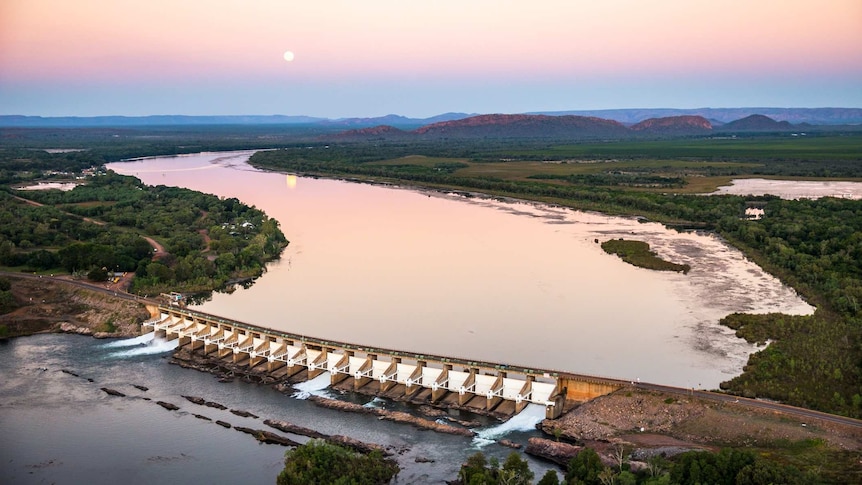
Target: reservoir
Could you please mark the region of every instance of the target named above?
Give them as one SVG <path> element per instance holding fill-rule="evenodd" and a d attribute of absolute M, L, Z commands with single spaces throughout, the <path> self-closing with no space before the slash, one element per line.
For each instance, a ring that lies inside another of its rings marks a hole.
<path fill-rule="evenodd" d="M 671 231 L 658 224 L 523 202 L 297 176 L 255 170 L 246 163 L 251 151 L 151 158 L 108 165 L 111 170 L 138 177 L 147 184 L 178 186 L 240 200 L 258 207 L 277 220 L 291 245 L 254 285 L 228 293 L 214 293 L 212 299 L 195 306 L 201 311 L 280 330 L 365 345 L 689 387 L 712 389 L 739 373 L 754 348 L 717 322 L 731 312 L 780 312 L 806 315 L 814 310 L 789 289 L 713 235 Z M 647 241 L 662 258 L 692 267 L 688 274 L 659 272 L 633 267 L 605 253 L 596 242 L 620 237 Z"/>

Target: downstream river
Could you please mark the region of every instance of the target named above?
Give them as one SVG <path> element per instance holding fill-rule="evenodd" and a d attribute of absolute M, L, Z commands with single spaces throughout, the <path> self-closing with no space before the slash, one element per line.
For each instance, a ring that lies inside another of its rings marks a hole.
<path fill-rule="evenodd" d="M 753 347 L 718 325 L 719 318 L 734 311 L 807 314 L 814 310 L 794 293 L 712 235 L 672 232 L 656 224 L 527 203 L 260 172 L 246 164 L 251 151 L 155 158 L 109 165 L 116 172 L 138 176 L 147 184 L 174 185 L 242 200 L 277 218 L 291 245 L 250 288 L 212 295 L 198 310 L 282 330 L 363 344 L 707 389 L 739 373 Z M 249 436 L 195 416 L 263 430 L 263 418 L 281 419 L 331 434 L 340 434 L 391 447 L 403 469 L 396 483 L 438 483 L 455 478 L 460 463 L 477 450 L 503 460 L 510 450 L 488 440 L 501 436 L 525 444 L 543 411 L 530 408 L 503 425 L 461 412 L 457 419 L 479 419 L 479 439 L 420 432 L 409 426 L 319 408 L 303 398 L 310 392 L 398 410 L 401 404 L 309 387 L 294 395 L 240 381 L 220 384 L 213 376 L 168 364 L 169 345 L 135 339 L 104 341 L 72 335 L 38 335 L 0 344 L 0 483 L 272 483 L 282 466 L 283 447 L 259 444 Z M 663 258 L 693 267 L 687 275 L 637 269 L 603 252 L 596 242 L 621 237 L 648 241 Z M 180 395 L 194 395 L 261 416 L 256 419 L 189 403 Z M 530 459 L 531 467 L 540 478 L 549 465 Z M 179 405 L 180 411 L 168 412 L 154 403 L 159 400 Z M 100 387 L 116 389 L 127 397 L 108 396 Z"/>

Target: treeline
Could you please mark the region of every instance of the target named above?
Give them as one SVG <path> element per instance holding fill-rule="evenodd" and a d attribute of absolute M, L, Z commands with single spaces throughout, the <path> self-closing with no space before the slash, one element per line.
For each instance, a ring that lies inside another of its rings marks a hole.
<path fill-rule="evenodd" d="M 567 175 L 545 174 L 535 174 L 527 178 L 545 180 L 559 180 L 578 185 L 603 186 L 645 187 L 654 188 L 682 188 L 686 183 L 684 177 L 670 177 L 658 175 L 652 175 L 648 173 L 627 173 L 614 170 L 603 173 L 589 174 L 573 174 Z"/>
<path fill-rule="evenodd" d="M 258 209 L 244 205 L 234 198 L 225 199 L 185 189 L 161 186 L 148 188 L 135 178 L 109 172 L 88 179 L 86 183 L 70 191 L 47 190 L 26 192 L 26 197 L 46 205 L 39 207 L 25 204 L 4 193 L 0 199 L 0 265 L 31 270 L 49 270 L 53 268 L 103 279 L 111 271 L 136 271 L 131 290 L 143 294 L 155 294 L 166 291 L 206 291 L 221 287 L 231 280 L 255 277 L 262 273 L 265 263 L 278 257 L 287 242 L 277 223 Z M 143 236 L 151 237 L 163 244 L 167 254 L 156 254 Z"/>
<path fill-rule="evenodd" d="M 537 483 L 533 481 L 535 475 L 524 458 L 516 450 L 509 454 L 502 464 L 495 458 L 488 459 L 481 451 L 471 455 L 461 467 L 456 481 L 446 483 L 466 485 L 584 485 L 618 484 L 623 485 L 697 485 L 702 484 L 725 485 L 798 485 L 820 483 L 829 478 L 816 469 L 801 471 L 792 465 L 780 463 L 747 450 L 723 449 L 716 453 L 708 451 L 689 451 L 668 459 L 658 454 L 634 466 L 624 447 L 616 450 L 613 466 L 606 465 L 595 450 L 586 446 L 569 461 L 563 473 L 549 469 Z M 285 453 L 285 466 L 277 478 L 277 484 L 336 483 L 367 485 L 388 484 L 398 474 L 399 468 L 393 460 L 387 459 L 377 450 L 365 455 L 319 440 L 312 440 Z"/>
<path fill-rule="evenodd" d="M 816 471 L 802 472 L 793 466 L 763 458 L 748 450 L 724 449 L 717 453 L 706 451 L 692 451 L 681 454 L 669 460 L 656 455 L 634 469 L 623 449 L 619 449 L 614 466 L 605 465 L 594 449 L 586 447 L 568 462 L 565 473 L 560 477 L 556 471 L 549 469 L 536 484 L 541 485 L 600 485 L 609 484 L 632 485 L 642 484 L 649 485 L 697 485 L 701 484 L 728 485 L 759 485 L 782 484 L 787 485 L 821 483 L 821 476 Z M 480 452 L 471 456 L 460 469 L 458 483 L 465 485 L 531 484 L 534 474 L 517 452 L 512 452 L 501 466 L 495 458 L 488 459 Z"/>
<path fill-rule="evenodd" d="M 89 168 L 98 166 L 104 163 L 102 159 L 86 151 L 77 151 L 61 153 L 49 153 L 43 150 L 5 148 L 0 150 L 0 185 L 20 183 L 36 179 L 69 178 Z"/>
<path fill-rule="evenodd" d="M 801 406 L 857 417 L 862 416 L 862 312 L 862 201 L 830 198 L 791 201 L 772 199 L 765 206 L 765 216 L 759 221 L 728 221 L 720 227 L 722 234 L 742 245 L 757 262 L 792 286 L 819 308 L 814 315 L 805 317 L 782 315 L 729 315 L 722 323 L 738 330 L 736 334 L 753 342 L 774 341 L 764 350 L 751 356 L 743 374 L 723 384 L 723 388 L 745 395 L 766 397 Z"/>

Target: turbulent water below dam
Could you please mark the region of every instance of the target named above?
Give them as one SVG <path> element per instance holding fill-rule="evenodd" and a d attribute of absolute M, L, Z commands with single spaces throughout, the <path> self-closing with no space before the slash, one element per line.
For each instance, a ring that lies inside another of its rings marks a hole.
<path fill-rule="evenodd" d="M 154 483 L 272 483 L 283 466 L 284 447 L 259 443 L 251 436 L 214 424 L 216 420 L 256 429 L 274 430 L 262 424 L 265 419 L 283 420 L 328 434 L 338 434 L 391 448 L 402 468 L 397 483 L 438 483 L 456 478 L 460 464 L 476 450 L 503 460 L 512 451 L 491 441 L 502 436 L 521 443 L 538 434 L 534 427 L 542 417 L 543 408 L 529 410 L 505 423 L 454 411 L 453 417 L 480 421 L 475 439 L 416 430 L 408 425 L 378 420 L 376 416 L 345 413 L 316 406 L 307 396 L 320 393 L 366 405 L 418 412 L 413 407 L 376 398 L 337 393 L 319 379 L 300 384 L 292 392 L 282 393 L 269 387 L 241 381 L 219 382 L 214 376 L 168 364 L 171 344 L 152 339 L 152 334 L 132 339 L 105 341 L 75 335 L 53 334 L 19 338 L 0 344 L 0 465 L 0 483 L 28 484 L 45 483 L 133 484 Z M 183 399 L 183 395 L 199 396 L 228 407 L 224 410 L 197 405 Z M 540 476 L 550 465 L 530 459 L 532 469 Z M 179 411 L 164 410 L 156 401 L 179 405 Z M 260 417 L 239 417 L 228 410 L 244 410 Z M 107 395 L 102 387 L 122 392 L 125 397 Z M 417 456 L 433 462 L 416 463 Z M 213 421 L 198 419 L 195 414 L 203 415 Z M 302 443 L 306 438 L 289 435 Z"/>

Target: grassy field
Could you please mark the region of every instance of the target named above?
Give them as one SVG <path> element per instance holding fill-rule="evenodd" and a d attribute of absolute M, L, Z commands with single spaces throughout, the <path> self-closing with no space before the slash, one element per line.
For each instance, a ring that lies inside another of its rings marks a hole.
<path fill-rule="evenodd" d="M 522 182 L 535 181 L 558 186 L 626 187 L 631 190 L 681 194 L 699 194 L 713 192 L 735 178 L 757 177 L 783 179 L 816 178 L 826 180 L 862 180 L 862 168 L 858 163 L 862 157 L 862 135 L 830 136 L 788 136 L 715 139 L 711 138 L 643 141 L 623 141 L 570 145 L 486 147 L 473 147 L 470 156 L 448 156 L 430 151 L 425 155 L 409 155 L 368 162 L 362 165 L 399 170 L 403 172 L 444 171 L 456 177 Z M 385 156 L 387 149 L 383 146 L 379 152 Z"/>
<path fill-rule="evenodd" d="M 686 140 L 620 141 L 571 145 L 559 145 L 537 149 L 515 150 L 508 150 L 502 153 L 527 157 L 535 156 L 554 157 L 558 159 L 591 157 L 608 158 L 665 159 L 683 159 L 690 158 L 720 160 L 751 159 L 786 160 L 858 160 L 862 149 L 862 136 L 855 135 L 827 136 L 794 136 L 787 134 L 772 137 L 722 138 L 702 138 Z"/>

